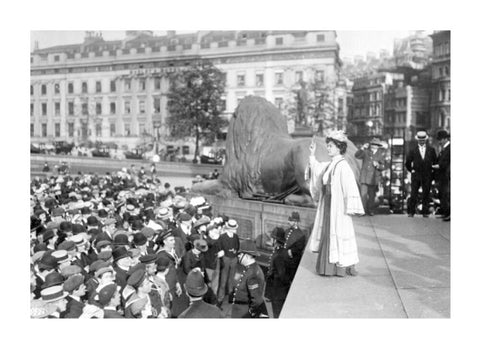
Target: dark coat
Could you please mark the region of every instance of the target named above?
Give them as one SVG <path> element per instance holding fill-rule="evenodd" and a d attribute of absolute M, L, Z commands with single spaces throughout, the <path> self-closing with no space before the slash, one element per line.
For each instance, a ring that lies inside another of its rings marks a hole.
<path fill-rule="evenodd" d="M 416 146 L 407 154 L 406 161 L 405 165 L 408 171 L 412 173 L 412 181 L 416 180 L 423 181 L 423 180 L 430 181 L 433 179 L 433 172 L 432 165 L 437 164 L 437 157 L 434 149 L 427 144 L 425 152 L 425 157 L 426 158 L 422 159 L 419 148 L 420 147 Z"/>
<path fill-rule="evenodd" d="M 363 160 L 363 161 L 360 173 L 360 178 L 359 180 L 361 184 L 372 185 L 378 185 L 381 181 L 381 171 L 384 170 L 384 152 L 382 149 L 378 149 L 374 155 L 371 149 L 362 150 L 364 149 L 360 149 L 355 153 L 355 157 Z M 373 164 L 374 160 L 380 164 L 376 168 Z"/>
<path fill-rule="evenodd" d="M 124 319 L 124 315 L 123 317 L 119 312 L 109 309 L 105 309 L 104 312 L 104 317 L 105 319 L 109 318 L 118 319 Z"/>
<path fill-rule="evenodd" d="M 293 281 L 293 278 L 300 262 L 306 245 L 306 237 L 304 233 L 301 229 L 297 227 L 298 228 L 290 228 L 287 230 L 286 237 L 285 250 L 291 250 L 292 256 L 287 263 L 287 272 L 289 276 L 291 281 Z"/>
<path fill-rule="evenodd" d="M 442 183 L 447 183 L 450 179 L 450 144 L 443 148 L 440 152 L 438 158 L 438 162 L 439 166 L 438 175 L 439 181 Z"/>
<path fill-rule="evenodd" d="M 189 307 L 178 316 L 178 318 L 224 318 L 222 311 L 216 306 L 207 303 L 203 300 L 199 300 L 191 303 Z"/>
<path fill-rule="evenodd" d="M 67 299 L 66 311 L 63 313 L 63 317 L 66 318 L 79 318 L 83 312 L 83 309 L 85 305 L 83 303 L 76 300 L 68 296 Z"/>

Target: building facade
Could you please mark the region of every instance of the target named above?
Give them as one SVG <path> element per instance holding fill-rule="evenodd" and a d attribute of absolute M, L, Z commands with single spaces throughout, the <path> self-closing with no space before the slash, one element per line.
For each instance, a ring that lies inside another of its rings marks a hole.
<path fill-rule="evenodd" d="M 432 80 L 431 101 L 430 107 L 431 109 L 431 131 L 434 132 L 438 129 L 442 128 L 450 131 L 450 104 L 451 100 L 450 83 L 450 31 L 436 31 L 431 35 L 433 43 L 433 57 L 431 67 Z"/>
<path fill-rule="evenodd" d="M 226 82 L 224 116 L 229 118 L 240 101 L 247 95 L 261 96 L 280 107 L 289 96 L 292 87 L 300 81 L 308 81 L 315 78 L 333 83 L 337 81 L 340 63 L 335 31 L 201 31 L 189 34 L 178 34 L 171 30 L 162 36 L 156 36 L 150 31 L 127 31 L 125 40 L 105 41 L 100 33 L 87 32 L 83 43 L 34 50 L 31 54 L 30 114 L 31 120 L 31 138 L 35 141 L 64 140 L 78 144 L 86 139 L 93 141 L 114 142 L 132 146 L 144 137 L 169 138 L 166 125 L 169 82 L 173 72 L 188 68 L 197 59 L 208 59 L 225 74 Z"/>
<path fill-rule="evenodd" d="M 384 72 L 380 72 L 369 75 L 354 80 L 352 91 L 353 98 L 351 104 L 352 109 L 349 115 L 349 133 L 354 141 L 364 141 L 374 136 L 382 136 L 384 133 L 385 96 L 390 86 L 393 86 L 395 81 L 403 80 L 403 75 L 398 73 Z"/>

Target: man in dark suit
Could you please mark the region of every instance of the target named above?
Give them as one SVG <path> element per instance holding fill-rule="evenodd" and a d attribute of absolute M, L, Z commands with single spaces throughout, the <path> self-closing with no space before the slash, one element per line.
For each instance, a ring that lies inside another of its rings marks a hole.
<path fill-rule="evenodd" d="M 355 157 L 363 160 L 360 175 L 360 190 L 363 204 L 366 214 L 372 216 L 374 215 L 374 201 L 377 189 L 381 181 L 381 171 L 384 170 L 384 152 L 382 148 L 382 144 L 379 139 L 373 138 L 369 144 L 365 144 L 355 153 Z"/>
<path fill-rule="evenodd" d="M 408 216 L 413 217 L 415 213 L 419 188 L 422 187 L 422 212 L 424 218 L 429 216 L 430 191 L 433 177 L 433 167 L 437 162 L 437 157 L 434 149 L 427 144 L 428 134 L 424 131 L 418 131 L 415 137 L 418 143 L 418 145 L 409 151 L 406 160 L 406 168 L 411 174 L 411 194 L 407 209 Z"/>
<path fill-rule="evenodd" d="M 445 130 L 439 130 L 437 134 L 437 139 L 442 148 L 439 154 L 438 159 L 438 164 L 433 167 L 438 169 L 438 175 L 440 199 L 440 205 L 443 221 L 450 221 L 450 137 L 449 133 Z"/>

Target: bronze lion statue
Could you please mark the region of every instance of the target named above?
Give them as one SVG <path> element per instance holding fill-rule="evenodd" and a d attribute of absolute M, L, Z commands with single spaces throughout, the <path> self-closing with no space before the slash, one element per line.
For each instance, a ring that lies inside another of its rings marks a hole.
<path fill-rule="evenodd" d="M 223 172 L 218 180 L 211 180 L 193 185 L 192 191 L 220 195 L 226 197 L 236 195 L 242 198 L 262 197 L 282 200 L 286 203 L 297 204 L 307 204 L 311 202 L 308 185 L 305 181 L 305 171 L 308 160 L 311 138 L 293 139 L 288 133 L 286 119 L 275 106 L 263 98 L 252 96 L 247 96 L 240 103 L 231 118 L 226 141 L 226 160 Z M 330 160 L 327 154 L 325 138 L 315 136 L 317 160 L 326 161 Z M 347 151 L 345 156 L 357 177 L 360 169 L 359 163 L 354 157 L 356 147 L 349 141 Z"/>

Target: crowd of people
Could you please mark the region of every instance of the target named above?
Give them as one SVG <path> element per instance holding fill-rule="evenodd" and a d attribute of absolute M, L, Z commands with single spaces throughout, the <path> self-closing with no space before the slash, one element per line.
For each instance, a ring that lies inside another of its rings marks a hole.
<path fill-rule="evenodd" d="M 31 277 L 31 318 L 38 318 L 255 318 L 269 317 L 265 302 L 265 290 L 271 294 L 274 316 L 278 317 L 305 245 L 305 234 L 298 228 L 299 214 L 292 214 L 289 230 L 278 229 L 274 235 L 277 240 L 266 275 L 255 259 L 259 255 L 255 242 L 238 238 L 238 221 L 224 215 L 214 216 L 211 207 L 204 197 L 176 192 L 151 171 L 146 173 L 124 168 L 117 172 L 101 175 L 93 174 L 61 175 L 55 174 L 42 178 L 34 178 L 31 182 L 31 229 L 30 233 Z"/>

